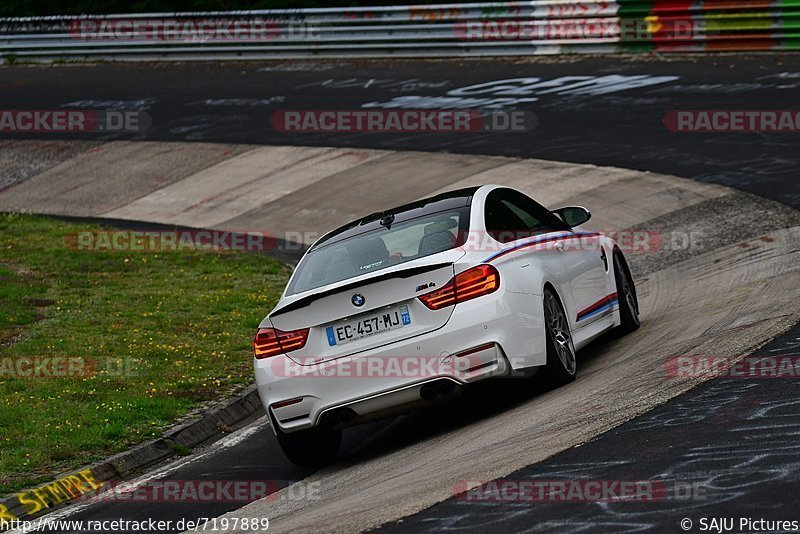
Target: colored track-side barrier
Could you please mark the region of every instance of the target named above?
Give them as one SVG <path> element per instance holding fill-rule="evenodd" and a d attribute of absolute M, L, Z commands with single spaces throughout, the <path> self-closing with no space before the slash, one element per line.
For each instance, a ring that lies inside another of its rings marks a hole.
<path fill-rule="evenodd" d="M 421 57 L 539 55 L 543 54 L 792 50 L 800 49 L 800 0 L 535 0 L 526 2 L 500 2 L 403 6 L 390 6 L 186 13 L 156 13 L 0 18 L 0 55 L 6 62 L 101 59 L 122 60 L 181 60 L 331 57 Z"/>

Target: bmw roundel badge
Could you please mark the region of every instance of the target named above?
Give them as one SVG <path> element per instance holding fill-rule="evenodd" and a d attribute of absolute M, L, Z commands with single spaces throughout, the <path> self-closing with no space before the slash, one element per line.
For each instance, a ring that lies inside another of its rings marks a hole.
<path fill-rule="evenodd" d="M 357 293 L 352 296 L 351 300 L 354 306 L 359 307 L 363 306 L 365 303 L 365 298 L 362 294 L 358 293 Z"/>

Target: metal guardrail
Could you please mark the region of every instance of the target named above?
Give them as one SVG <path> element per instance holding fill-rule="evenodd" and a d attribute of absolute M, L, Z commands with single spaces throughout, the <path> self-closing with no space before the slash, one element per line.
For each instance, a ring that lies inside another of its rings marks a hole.
<path fill-rule="evenodd" d="M 93 60 L 185 60 L 338 57 L 421 57 L 530 55 L 583 53 L 736 51 L 755 50 L 800 50 L 800 0 L 534 0 L 525 2 L 495 2 L 437 5 L 291 9 L 190 13 L 160 13 L 0 18 L 0 57 L 7 62 L 17 61 Z"/>

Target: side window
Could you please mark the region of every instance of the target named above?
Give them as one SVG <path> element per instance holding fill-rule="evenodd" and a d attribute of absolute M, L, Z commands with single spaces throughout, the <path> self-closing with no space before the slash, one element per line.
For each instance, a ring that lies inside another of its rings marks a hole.
<path fill-rule="evenodd" d="M 500 190 L 490 193 L 486 200 L 485 209 L 485 221 L 487 232 L 496 240 L 502 243 L 506 243 L 524 237 L 527 232 L 527 226 L 523 220 L 500 195 Z"/>
<path fill-rule="evenodd" d="M 525 195 L 516 191 L 508 190 L 508 201 L 516 206 L 521 211 L 527 214 L 527 218 L 522 219 L 528 224 L 528 229 L 535 234 L 570 229 L 567 225 L 543 206 Z"/>
<path fill-rule="evenodd" d="M 542 206 L 526 196 L 513 190 L 505 189 L 499 189 L 490 193 L 487 198 L 485 218 L 487 230 L 493 238 L 503 243 L 547 232 L 568 229 L 559 219 Z"/>
<path fill-rule="evenodd" d="M 540 226 L 540 223 L 530 212 L 526 211 L 517 204 L 515 204 L 508 200 L 502 200 L 502 202 L 521 219 L 525 226 L 525 230 L 530 230 L 536 227 Z"/>

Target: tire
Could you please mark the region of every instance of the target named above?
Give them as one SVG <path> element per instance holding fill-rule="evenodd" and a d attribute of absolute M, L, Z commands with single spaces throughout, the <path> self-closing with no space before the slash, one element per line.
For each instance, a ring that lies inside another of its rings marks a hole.
<path fill-rule="evenodd" d="M 300 466 L 317 468 L 332 463 L 339 451 L 341 443 L 342 431 L 318 427 L 284 434 L 276 425 L 277 440 L 286 457 L 294 464 Z"/>
<path fill-rule="evenodd" d="M 545 368 L 545 375 L 549 384 L 556 387 L 566 384 L 575 380 L 577 368 L 576 355 L 567 317 L 563 307 L 554 290 L 550 288 L 545 288 L 543 296 L 547 355 L 547 362 Z"/>
<path fill-rule="evenodd" d="M 613 258 L 621 324 L 616 330 L 621 335 L 627 334 L 638 329 L 640 325 L 638 300 L 634 283 L 632 277 L 625 261 L 619 252 L 615 252 Z"/>

